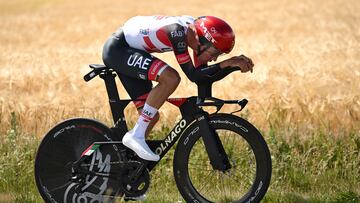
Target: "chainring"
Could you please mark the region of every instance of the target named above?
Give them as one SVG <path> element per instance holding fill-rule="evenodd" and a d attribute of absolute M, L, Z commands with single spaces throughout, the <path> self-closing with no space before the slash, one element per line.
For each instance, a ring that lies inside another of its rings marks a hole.
<path fill-rule="evenodd" d="M 130 161 L 125 165 L 123 166 L 119 175 L 120 183 L 120 187 L 121 185 L 122 189 L 127 197 L 137 197 L 142 195 L 146 192 L 149 187 L 150 183 L 150 177 L 149 173 L 147 169 L 143 170 L 142 174 L 140 175 L 138 179 L 134 180 L 129 179 L 129 175 L 135 171 L 138 167 L 140 167 L 141 163 L 136 161 Z"/>

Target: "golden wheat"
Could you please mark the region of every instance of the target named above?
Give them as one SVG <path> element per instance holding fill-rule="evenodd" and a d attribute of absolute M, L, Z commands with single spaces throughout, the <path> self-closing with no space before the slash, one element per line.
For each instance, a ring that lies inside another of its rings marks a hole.
<path fill-rule="evenodd" d="M 229 22 L 236 31 L 236 45 L 231 55 L 245 54 L 253 59 L 255 64 L 254 73 L 235 73 L 214 85 L 214 96 L 225 99 L 248 98 L 250 102 L 248 106 L 251 120 L 260 128 L 267 128 L 271 122 L 291 123 L 308 128 L 326 128 L 336 132 L 340 130 L 359 130 L 360 116 L 360 1 L 330 1 L 320 0 L 290 1 L 280 0 L 258 1 L 214 1 L 168 1 L 160 5 L 158 1 L 105 1 L 63 0 L 50 1 L 40 0 L 18 0 L 8 1 L 0 0 L 0 113 L 1 123 L 0 132 L 5 132 L 10 124 L 10 113 L 14 112 L 19 116 L 22 129 L 29 134 L 41 136 L 53 125 L 63 119 L 78 116 L 95 118 L 111 124 L 106 92 L 102 80 L 98 79 L 86 84 L 81 77 L 89 71 L 87 64 L 94 63 L 102 63 L 101 58 L 102 45 L 109 35 L 131 16 L 156 14 L 177 15 L 187 14 L 195 16 L 206 15 L 220 16 Z M 173 95 L 175 97 L 186 97 L 196 94 L 196 86 L 187 80 L 177 64 L 172 54 L 162 54 L 157 56 L 168 62 L 181 73 L 182 83 Z M 167 104 L 161 109 L 162 122 L 168 124 L 176 119 L 175 114 L 176 108 Z M 123 88 L 119 86 L 120 95 L 124 98 L 128 98 Z M 132 119 L 136 119 L 129 113 L 135 110 L 132 106 L 126 112 Z M 232 106 L 225 110 L 234 110 Z"/>

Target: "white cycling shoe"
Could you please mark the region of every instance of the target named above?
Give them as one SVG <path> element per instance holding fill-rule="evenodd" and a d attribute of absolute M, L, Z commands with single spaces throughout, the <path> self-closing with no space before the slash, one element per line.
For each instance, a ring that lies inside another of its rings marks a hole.
<path fill-rule="evenodd" d="M 141 139 L 137 138 L 128 132 L 127 132 L 124 137 L 123 136 L 122 142 L 125 146 L 131 149 L 141 158 L 145 160 L 154 161 L 159 161 L 160 159 L 159 155 L 156 154 L 152 152 L 152 151 L 148 146 L 145 141 L 145 139 Z"/>

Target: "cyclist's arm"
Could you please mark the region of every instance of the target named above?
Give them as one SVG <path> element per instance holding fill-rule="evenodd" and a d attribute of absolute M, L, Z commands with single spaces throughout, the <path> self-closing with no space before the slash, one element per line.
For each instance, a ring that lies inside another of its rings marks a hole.
<path fill-rule="evenodd" d="M 216 64 L 209 66 L 205 64 L 197 67 L 194 66 L 188 51 L 188 46 L 186 40 L 186 36 L 184 28 L 178 24 L 173 24 L 165 27 L 168 33 L 169 40 L 173 48 L 174 53 L 179 64 L 183 71 L 189 79 L 193 82 L 201 81 L 202 80 L 207 79 L 206 75 L 212 75 L 220 70 L 220 65 Z"/>

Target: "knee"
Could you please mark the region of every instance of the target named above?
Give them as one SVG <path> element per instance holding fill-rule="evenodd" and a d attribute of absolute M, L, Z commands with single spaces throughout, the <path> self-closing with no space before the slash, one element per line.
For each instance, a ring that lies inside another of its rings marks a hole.
<path fill-rule="evenodd" d="M 171 75 L 171 78 L 169 82 L 170 83 L 169 85 L 175 89 L 177 88 L 177 87 L 180 83 L 181 79 L 179 73 L 175 71 L 173 71 Z"/>
<path fill-rule="evenodd" d="M 179 73 L 175 70 L 171 68 L 167 68 L 159 78 L 159 80 L 158 82 L 163 84 L 172 89 L 173 90 L 175 90 L 179 84 L 181 80 Z"/>

